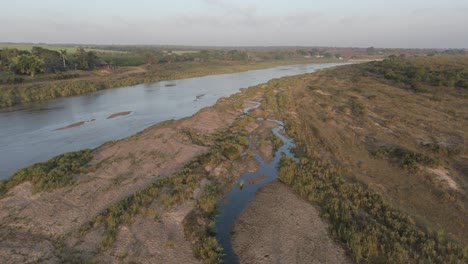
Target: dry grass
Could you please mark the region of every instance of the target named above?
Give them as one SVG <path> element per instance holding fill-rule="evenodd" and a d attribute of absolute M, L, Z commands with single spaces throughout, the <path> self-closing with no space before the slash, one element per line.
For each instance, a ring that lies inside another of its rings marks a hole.
<path fill-rule="evenodd" d="M 421 225 L 428 229 L 440 230 L 450 237 L 467 244 L 468 240 L 468 227 L 466 223 L 468 216 L 466 137 L 468 137 L 466 114 L 468 111 L 466 102 L 467 90 L 450 87 L 440 87 L 429 93 L 416 93 L 391 85 L 388 81 L 366 75 L 351 65 L 304 76 L 285 78 L 270 84 L 291 93 L 297 112 L 292 120 L 296 120 L 296 136 L 313 148 L 302 149 L 298 151 L 339 164 L 345 168 L 345 173 L 349 180 L 358 180 L 384 196 L 396 207 L 412 216 Z M 382 147 L 403 149 L 403 152 L 395 152 L 401 156 L 382 158 L 374 153 Z M 437 172 L 444 171 L 442 178 Z"/>

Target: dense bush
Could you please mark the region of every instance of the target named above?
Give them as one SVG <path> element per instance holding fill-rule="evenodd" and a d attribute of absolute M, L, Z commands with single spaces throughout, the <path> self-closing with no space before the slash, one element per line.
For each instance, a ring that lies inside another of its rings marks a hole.
<path fill-rule="evenodd" d="M 434 166 L 439 165 L 440 161 L 430 157 L 421 153 L 416 152 L 397 146 L 385 146 L 379 148 L 373 153 L 376 157 L 384 159 L 388 159 L 398 164 L 402 167 L 406 169 L 412 170 L 416 170 L 418 167 L 418 165 L 430 166 Z"/>
<path fill-rule="evenodd" d="M 23 182 L 30 181 L 34 186 L 34 191 L 42 191 L 61 187 L 69 185 L 73 183 L 74 175 L 85 170 L 85 165 L 92 159 L 91 150 L 83 150 L 81 151 L 66 153 L 55 157 L 45 162 L 41 162 L 19 170 L 6 182 L 3 182 L 0 186 L 0 190 L 6 191 Z"/>
<path fill-rule="evenodd" d="M 428 91 L 424 86 L 447 87 L 451 87 L 468 88 L 468 57 L 464 56 L 441 56 L 414 58 L 408 58 L 401 56 L 399 57 L 393 56 L 382 61 L 363 64 L 359 66 L 368 72 L 376 74 L 390 80 L 398 82 L 410 87 L 415 91 L 420 92 Z"/>
<path fill-rule="evenodd" d="M 332 234 L 349 248 L 356 263 L 468 263 L 468 250 L 456 243 L 446 239 L 438 233 L 423 229 L 417 226 L 410 217 L 394 208 L 380 195 L 357 183 L 345 182 L 340 173 L 339 167 L 317 160 L 302 159 L 300 165 L 290 158 L 282 157 L 279 176 L 282 181 L 290 186 L 305 199 L 320 206 L 322 210 L 322 215 L 330 221 Z"/>
<path fill-rule="evenodd" d="M 99 251 L 104 251 L 113 244 L 117 236 L 119 227 L 124 224 L 129 224 L 137 214 L 147 212 L 155 200 L 169 209 L 186 201 L 193 198 L 194 190 L 200 187 L 201 180 L 209 176 L 204 166 L 208 165 L 215 166 L 226 158 L 225 151 L 231 147 L 237 150 L 247 147 L 248 143 L 247 131 L 237 129 L 242 120 L 233 123 L 232 127 L 214 134 L 210 139 L 201 139 L 196 131 L 184 129 L 180 131 L 192 140 L 205 145 L 205 141 L 212 141 L 213 143 L 208 153 L 198 156 L 171 176 L 156 181 L 145 188 L 109 207 L 81 228 L 83 234 L 93 227 L 104 227 L 104 232 L 100 244 Z M 192 243 L 195 255 L 205 263 L 219 263 L 222 255 L 222 249 L 217 242 L 210 229 L 213 218 L 216 214 L 217 203 L 223 195 L 216 184 L 208 184 L 204 189 L 197 203 L 197 207 L 184 219 L 184 230 L 186 235 Z"/>
<path fill-rule="evenodd" d="M 60 72 L 51 77 L 51 79 L 56 80 L 63 80 L 75 78 L 80 77 L 80 74 L 76 73 L 62 73 Z"/>

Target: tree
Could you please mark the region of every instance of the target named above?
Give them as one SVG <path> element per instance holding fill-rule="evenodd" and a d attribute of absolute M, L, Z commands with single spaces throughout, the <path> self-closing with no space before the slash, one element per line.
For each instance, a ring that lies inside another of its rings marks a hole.
<path fill-rule="evenodd" d="M 33 47 L 31 51 L 32 54 L 35 55 L 40 58 L 44 61 L 44 65 L 43 69 L 46 73 L 62 71 L 63 70 L 62 65 L 62 58 L 59 52 L 57 51 L 47 49 L 40 47 Z"/>
<path fill-rule="evenodd" d="M 63 66 L 65 70 L 66 68 L 66 62 L 67 54 L 67 50 L 60 50 L 60 53 L 62 57 L 63 62 Z"/>
<path fill-rule="evenodd" d="M 367 48 L 367 53 L 370 55 L 377 53 L 376 52 L 375 48 L 372 46 Z"/>
<path fill-rule="evenodd" d="M 96 65 L 99 59 L 96 53 L 92 51 L 91 51 L 89 52 L 88 53 L 88 65 L 90 70 L 95 68 Z"/>
<path fill-rule="evenodd" d="M 95 52 L 89 51 L 91 52 L 87 52 L 82 48 L 78 48 L 75 53 L 74 56 L 76 60 L 76 65 L 78 69 L 83 70 L 90 70 L 94 69 L 99 58 L 98 57 Z"/>
<path fill-rule="evenodd" d="M 151 50 L 145 50 L 142 55 L 143 55 L 144 59 L 145 57 L 145 62 L 149 65 L 151 65 L 157 62 L 158 60 L 158 58 L 155 53 Z"/>
<path fill-rule="evenodd" d="M 75 52 L 74 56 L 76 60 L 77 68 L 81 70 L 88 70 L 89 68 L 88 57 L 88 53 L 82 48 L 77 48 L 76 52 Z"/>
<path fill-rule="evenodd" d="M 21 51 L 17 49 L 12 49 L 6 48 L 2 50 L 0 50 L 0 70 L 7 70 L 14 71 L 14 58 L 20 55 L 31 54 L 27 51 Z"/>
<path fill-rule="evenodd" d="M 310 50 L 309 54 L 312 56 L 315 56 L 320 55 L 320 50 L 316 48 L 312 48 L 314 49 Z"/>
<path fill-rule="evenodd" d="M 26 74 L 30 75 L 34 77 L 35 74 L 43 71 L 44 61 L 44 60 L 35 55 L 18 55 L 18 56 L 14 58 L 15 69 L 20 73 L 22 74 Z"/>
<path fill-rule="evenodd" d="M 325 58 L 333 58 L 333 55 L 331 53 L 327 52 L 323 55 Z"/>

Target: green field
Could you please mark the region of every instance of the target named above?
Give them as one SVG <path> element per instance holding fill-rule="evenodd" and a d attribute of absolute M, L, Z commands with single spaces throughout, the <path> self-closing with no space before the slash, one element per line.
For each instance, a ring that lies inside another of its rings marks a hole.
<path fill-rule="evenodd" d="M 15 48 L 19 50 L 26 50 L 30 51 L 33 47 L 39 47 L 51 50 L 59 51 L 62 50 L 66 50 L 67 52 L 68 53 L 73 54 L 76 50 L 78 48 L 82 47 L 86 49 L 88 51 L 93 51 L 97 53 L 106 53 L 121 54 L 125 54 L 129 52 L 125 51 L 113 50 L 106 49 L 92 48 L 88 48 L 85 46 L 81 46 L 75 45 L 77 46 L 69 45 L 61 45 L 43 44 L 21 43 L 0 43 L 0 49 L 8 48 L 13 49 Z"/>
<path fill-rule="evenodd" d="M 93 51 L 97 53 L 118 54 L 127 54 L 130 52 L 123 50 L 117 50 L 101 48 L 98 48 L 94 46 L 91 48 L 85 45 L 71 45 L 49 44 L 44 44 L 22 43 L 0 43 L 0 49 L 8 48 L 13 49 L 15 48 L 19 50 L 26 50 L 30 51 L 34 47 L 41 47 L 47 49 L 56 51 L 65 50 L 72 55 L 76 50 L 76 49 L 81 47 L 88 51 Z M 172 53 L 179 55 L 193 53 L 197 53 L 197 50 L 172 50 Z"/>

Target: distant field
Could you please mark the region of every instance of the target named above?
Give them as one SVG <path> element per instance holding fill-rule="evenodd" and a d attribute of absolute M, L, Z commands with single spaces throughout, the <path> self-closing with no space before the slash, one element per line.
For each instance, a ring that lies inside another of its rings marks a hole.
<path fill-rule="evenodd" d="M 172 51 L 172 53 L 180 55 L 182 54 L 195 53 L 199 52 L 200 51 L 192 50 L 181 50 L 179 51 Z"/>
<path fill-rule="evenodd" d="M 42 44 L 20 43 L 0 43 L 0 49 L 7 48 L 15 48 L 21 50 L 31 50 L 33 46 L 34 47 L 40 47 L 52 50 L 56 50 L 57 51 L 62 50 L 66 50 L 67 52 L 68 53 L 73 54 L 76 50 L 78 48 L 82 46 L 66 46 L 54 45 Z M 102 49 L 90 48 L 82 47 L 86 49 L 85 50 L 89 51 L 93 51 L 99 53 L 106 53 L 121 54 L 125 54 L 129 52 L 124 51 L 112 50 Z"/>

